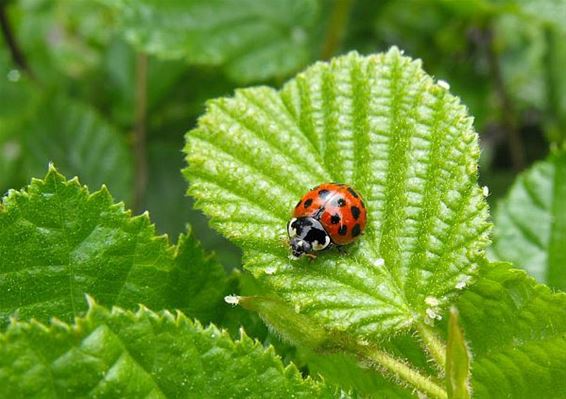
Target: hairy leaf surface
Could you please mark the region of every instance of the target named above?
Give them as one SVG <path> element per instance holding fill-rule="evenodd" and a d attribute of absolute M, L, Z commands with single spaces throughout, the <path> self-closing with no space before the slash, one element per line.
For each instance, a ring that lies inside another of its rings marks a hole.
<path fill-rule="evenodd" d="M 355 53 L 337 58 L 330 63 L 318 63 L 286 84 L 281 92 L 265 87 L 238 90 L 234 97 L 211 100 L 197 128 L 187 134 L 187 167 L 185 173 L 191 184 L 189 192 L 212 221 L 213 226 L 244 249 L 245 266 L 261 283 L 270 288 L 301 313 L 311 317 L 327 329 L 346 331 L 354 335 L 379 337 L 437 317 L 437 309 L 472 277 L 488 240 L 487 206 L 476 183 L 478 149 L 477 138 L 465 109 L 442 85 L 437 85 L 423 71 L 419 62 L 403 56 L 394 48 L 385 54 L 363 57 Z M 321 254 L 315 262 L 289 260 L 285 227 L 298 198 L 311 188 L 328 180 L 349 183 L 364 196 L 369 220 L 365 235 L 342 256 L 334 250 Z"/>
<path fill-rule="evenodd" d="M 285 366 L 272 348 L 267 348 L 243 334 L 239 340 L 233 341 L 225 331 L 218 330 L 214 325 L 204 328 L 181 314 L 173 315 L 168 312 L 157 314 L 143 308 L 134 313 L 117 308 L 110 311 L 94 303 L 84 318 L 78 318 L 73 326 L 58 322 L 47 326 L 34 322 L 14 322 L 0 338 L 0 396 L 14 398 L 27 397 L 74 398 L 78 397 L 127 398 L 151 397 L 156 398 L 191 397 L 216 398 L 245 397 L 265 397 L 326 398 L 335 396 L 328 386 L 303 377 L 294 365 Z"/>
<path fill-rule="evenodd" d="M 472 398 L 499 398 L 503 397 L 524 398 L 542 397 L 547 398 L 562 398 L 566 389 L 566 309 L 566 293 L 552 293 L 548 287 L 537 283 L 523 271 L 510 268 L 508 264 L 495 263 L 482 266 L 479 278 L 459 299 L 456 305 L 460 312 L 461 321 L 472 355 Z"/>

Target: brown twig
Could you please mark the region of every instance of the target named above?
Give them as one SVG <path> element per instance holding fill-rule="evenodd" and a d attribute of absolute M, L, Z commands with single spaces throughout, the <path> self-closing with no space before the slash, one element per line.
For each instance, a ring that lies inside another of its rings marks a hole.
<path fill-rule="evenodd" d="M 333 9 L 330 17 L 326 34 L 321 53 L 321 59 L 326 60 L 331 58 L 339 48 L 346 29 L 353 0 L 335 0 Z"/>
<path fill-rule="evenodd" d="M 136 213 L 140 212 L 143 205 L 147 183 L 147 175 L 148 173 L 146 147 L 146 128 L 147 106 L 147 83 L 148 59 L 146 54 L 141 53 L 137 55 L 136 64 L 135 103 L 134 147 L 134 157 L 135 163 L 134 176 L 134 194 L 132 207 Z"/>
<path fill-rule="evenodd" d="M 3 1 L 0 1 L 0 25 L 2 32 L 2 34 L 10 52 L 11 57 L 15 65 L 20 69 L 26 73 L 29 77 L 34 78 L 34 76 L 27 62 L 26 58 L 19 45 L 13 32 L 13 30 L 6 12 L 7 3 Z"/>

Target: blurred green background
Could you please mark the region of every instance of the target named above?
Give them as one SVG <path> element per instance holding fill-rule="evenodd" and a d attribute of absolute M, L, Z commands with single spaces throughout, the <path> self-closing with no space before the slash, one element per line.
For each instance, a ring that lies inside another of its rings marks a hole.
<path fill-rule="evenodd" d="M 240 251 L 209 229 L 205 217 L 193 208 L 192 200 L 185 196 L 186 183 L 182 177 L 184 133 L 194 126 L 208 99 L 233 93 L 234 88 L 261 84 L 279 88 L 288 78 L 313 62 L 354 50 L 366 54 L 383 51 L 395 44 L 412 57 L 421 58 L 426 72 L 450 84 L 452 92 L 461 97 L 475 119 L 475 127 L 482 137 L 481 184 L 489 186 L 492 205 L 505 194 L 517 173 L 546 156 L 552 147 L 562 145 L 566 134 L 566 25 L 565 4 L 559 0 L 462 0 L 458 1 L 428 0 L 383 1 L 359 0 L 26 0 L 0 1 L 2 35 L 0 50 L 0 192 L 23 187 L 31 178 L 45 175 L 49 161 L 68 177 L 76 176 L 93 191 L 106 184 L 116 199 L 124 202 L 135 214 L 148 210 L 159 231 L 168 234 L 173 242 L 189 222 L 205 247 L 216 252 L 227 269 L 240 265 Z"/>

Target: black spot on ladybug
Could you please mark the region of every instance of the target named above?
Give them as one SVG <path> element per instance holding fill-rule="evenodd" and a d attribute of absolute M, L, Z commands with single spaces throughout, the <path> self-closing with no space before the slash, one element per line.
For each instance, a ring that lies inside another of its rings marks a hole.
<path fill-rule="evenodd" d="M 358 198 L 358 194 L 350 187 L 347 188 L 347 189 L 350 193 L 351 194 L 356 198 Z"/>
<path fill-rule="evenodd" d="M 346 205 L 346 201 L 342 198 L 340 196 L 336 201 L 336 205 L 340 207 L 342 207 Z"/>
<path fill-rule="evenodd" d="M 310 207 L 313 201 L 310 197 L 309 199 L 307 199 L 304 203 L 304 208 L 306 208 Z"/>
<path fill-rule="evenodd" d="M 329 190 L 323 189 L 318 192 L 318 194 L 321 199 L 325 199 L 328 195 L 330 193 Z"/>
<path fill-rule="evenodd" d="M 337 224 L 339 223 L 341 219 L 339 215 L 337 214 L 335 214 L 331 216 L 331 223 L 333 224 Z"/>
<path fill-rule="evenodd" d="M 359 224 L 357 224 L 353 227 L 352 232 L 352 237 L 357 237 L 361 232 L 361 228 Z"/>
<path fill-rule="evenodd" d="M 359 218 L 360 214 L 360 209 L 358 207 L 354 206 L 352 206 L 351 209 L 352 216 L 357 220 Z"/>
<path fill-rule="evenodd" d="M 347 231 L 347 226 L 345 225 L 343 225 L 339 228 L 338 233 L 343 236 L 346 235 Z M 359 229 L 359 225 L 357 225 L 358 227 Z"/>
<path fill-rule="evenodd" d="M 301 205 L 302 201 L 303 200 L 298 200 L 300 201 L 296 204 L 295 208 L 297 208 Z"/>

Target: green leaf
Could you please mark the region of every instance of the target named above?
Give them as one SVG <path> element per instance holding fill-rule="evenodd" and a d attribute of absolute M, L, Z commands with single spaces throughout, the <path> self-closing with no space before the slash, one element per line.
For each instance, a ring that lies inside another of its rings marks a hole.
<path fill-rule="evenodd" d="M 506 90 L 513 100 L 513 105 L 521 110 L 529 106 L 534 106 L 542 110 L 546 105 L 545 69 L 545 42 L 544 33 L 541 25 L 533 22 L 529 23 L 513 14 L 504 14 L 495 20 L 494 27 L 494 34 L 497 39 L 497 46 L 494 50 L 501 68 L 502 79 L 504 80 Z"/>
<path fill-rule="evenodd" d="M 245 267 L 266 287 L 270 288 L 297 311 L 328 330 L 339 330 L 358 337 L 380 337 L 438 317 L 438 309 L 472 277 L 488 240 L 487 206 L 476 182 L 478 149 L 477 138 L 465 109 L 458 101 L 423 72 L 419 63 L 403 56 L 394 48 L 385 54 L 363 57 L 354 52 L 328 63 L 318 63 L 286 84 L 280 93 L 267 87 L 239 90 L 234 97 L 209 101 L 207 113 L 200 119 L 198 128 L 188 133 L 186 150 L 188 167 L 184 172 L 191 184 L 189 192 L 211 220 L 213 226 L 244 249 Z M 310 188 L 326 181 L 339 181 L 353 185 L 365 198 L 369 221 L 365 235 L 342 256 L 333 250 L 322 254 L 314 263 L 307 260 L 293 261 L 288 258 L 285 226 L 298 199 Z"/>
<path fill-rule="evenodd" d="M 214 255 L 205 253 L 200 244 L 194 237 L 193 231 L 189 231 L 188 235 L 183 234 L 179 237 L 174 260 L 174 267 L 171 274 L 171 286 L 168 292 L 169 298 L 169 308 L 179 308 L 189 315 L 198 319 L 202 322 L 215 321 L 219 319 L 226 307 L 223 299 L 227 283 L 226 275 L 222 266 L 216 259 Z"/>
<path fill-rule="evenodd" d="M 564 18 L 566 18 L 566 2 L 562 0 L 540 0 L 536 2 L 533 2 L 529 0 L 494 0 L 494 4 L 499 4 L 507 6 L 506 10 L 517 13 L 519 15 L 528 18 L 527 22 L 537 21 L 564 29 Z"/>
<path fill-rule="evenodd" d="M 165 236 L 156 236 L 147 214 L 132 218 L 129 212 L 124 211 L 123 204 L 115 204 L 106 189 L 91 194 L 74 179 L 67 181 L 52 167 L 44 180 L 34 179 L 29 187 L 22 191 L 11 190 L 0 206 L 0 326 L 5 326 L 9 317 L 46 321 L 52 316 L 68 322 L 86 310 L 85 293 L 92 295 L 105 305 L 118 305 L 131 308 L 142 302 L 156 308 L 178 308 L 200 316 L 205 320 L 213 319 L 224 289 L 225 279 L 222 267 L 204 254 L 191 237 L 182 236 L 177 248 L 170 246 Z"/>
<path fill-rule="evenodd" d="M 0 50 L 0 171 L 0 192 L 4 192 L 11 187 L 21 185 L 21 159 L 23 151 L 20 141 L 21 132 L 18 128 L 33 112 L 41 100 L 29 78 L 23 73 L 12 66 L 8 51 L 3 46 Z"/>
<path fill-rule="evenodd" d="M 320 374 L 326 382 L 345 388 L 353 390 L 364 397 L 380 399 L 415 398 L 415 391 L 413 386 L 401 383 L 398 379 L 391 379 L 386 375 L 378 374 L 370 367 L 371 363 L 358 361 L 359 359 L 344 352 L 330 353 L 323 353 L 306 350 L 300 350 L 299 359 L 307 364 L 311 375 Z M 420 345 L 412 334 L 406 334 L 393 337 L 388 341 L 380 343 L 380 347 L 390 353 L 396 354 L 412 364 L 415 368 L 432 374 L 435 371 L 432 364 L 427 360 Z"/>
<path fill-rule="evenodd" d="M 227 296 L 225 299 L 227 303 L 238 304 L 246 309 L 255 311 L 262 317 L 266 324 L 287 341 L 298 345 L 317 350 L 328 349 L 335 349 L 336 344 L 331 341 L 324 330 L 310 322 L 309 318 L 295 311 L 282 302 L 274 298 L 255 296 L 249 297 Z M 331 348 L 324 348 L 328 346 Z"/>
<path fill-rule="evenodd" d="M 295 71 L 310 61 L 311 31 L 317 19 L 318 13 L 318 3 L 312 0 L 277 0 L 263 1 L 247 0 L 235 2 L 220 0 L 201 1 L 195 0 L 183 1 L 179 0 L 163 2 L 158 0 L 124 0 L 108 3 L 118 8 L 118 15 L 122 29 L 127 40 L 139 50 L 168 59 L 184 59 L 193 64 L 223 65 L 230 77 L 243 82 L 254 81 L 283 76 Z"/>
<path fill-rule="evenodd" d="M 188 221 L 193 228 L 193 233 L 205 246 L 209 250 L 213 250 L 220 261 L 227 267 L 231 269 L 241 264 L 241 254 L 239 249 L 209 227 L 207 219 L 198 211 L 192 208 L 192 202 L 184 196 L 185 187 L 183 176 L 179 172 L 182 168 L 184 163 L 183 154 L 178 150 L 182 145 L 182 137 L 178 144 L 171 144 L 160 141 L 154 141 L 148 144 L 148 183 L 143 207 L 150 212 L 152 220 L 160 232 L 175 236 L 184 230 Z"/>
<path fill-rule="evenodd" d="M 64 96 L 42 91 L 26 82 L 13 83 L 25 89 L 36 100 L 28 102 L 18 123 L 11 123 L 0 135 L 0 145 L 4 139 L 9 145 L 17 146 L 19 164 L 18 177 L 26 182 L 33 176 L 42 175 L 50 162 L 55 162 L 64 174 L 81 176 L 85 183 L 92 187 L 99 187 L 105 183 L 120 200 L 129 200 L 132 187 L 132 162 L 130 152 L 126 141 L 119 131 L 88 106 L 72 100 Z M 8 103 L 17 98 L 16 91 L 6 93 Z"/>
<path fill-rule="evenodd" d="M 294 365 L 284 366 L 271 347 L 266 349 L 243 333 L 239 340 L 233 341 L 226 332 L 218 330 L 214 325 L 204 328 L 197 322 L 193 322 L 180 313 L 173 315 L 167 312 L 156 314 L 143 307 L 135 313 L 116 308 L 111 311 L 93 303 L 85 318 L 79 318 L 73 326 L 57 322 L 47 326 L 34 322 L 28 323 L 14 322 L 0 338 L 0 397 L 30 397 L 71 398 L 79 397 L 126 398 L 151 397 L 155 398 L 190 397 L 220 398 L 239 397 L 270 397 L 327 398 L 335 396 L 331 389 L 308 378 L 304 380 Z"/>
<path fill-rule="evenodd" d="M 460 320 L 473 355 L 472 372 L 472 389 L 474 398 L 498 398 L 502 397 L 523 398 L 562 398 L 566 389 L 566 347 L 565 343 L 566 331 L 566 294 L 562 293 L 553 294 L 547 286 L 538 284 L 523 271 L 510 268 L 506 263 L 486 264 L 480 268 L 480 275 L 477 282 L 460 297 L 456 304 L 460 312 Z"/>
<path fill-rule="evenodd" d="M 458 311 L 453 306 L 450 310 L 448 326 L 448 339 L 446 351 L 446 376 L 448 399 L 470 399 L 469 387 L 470 365 L 470 356 L 459 321 Z"/>
<path fill-rule="evenodd" d="M 544 15 L 545 4 L 547 6 L 551 3 L 543 0 L 537 3 L 531 10 L 536 9 L 536 13 L 524 15 L 504 14 L 495 20 L 494 28 L 501 67 L 506 90 L 512 98 L 515 108 L 524 113 L 532 112 L 534 108 L 543 114 L 541 121 L 548 140 L 559 143 L 566 141 L 566 80 L 562 68 L 566 60 L 566 30 L 562 21 L 566 16 L 566 2 L 561 2 L 562 12 L 549 13 L 561 23 L 545 23 L 545 19 L 539 17 Z M 524 4 L 516 10 L 521 10 L 529 4 Z"/>
<path fill-rule="evenodd" d="M 89 107 L 62 97 L 45 95 L 44 101 L 39 105 L 35 114 L 21 127 L 23 135 L 22 143 L 24 151 L 24 165 L 27 177 L 42 175 L 49 162 L 55 162 L 64 174 L 71 175 L 79 175 L 88 186 L 97 188 L 104 184 L 121 200 L 130 200 L 132 181 L 132 162 L 130 152 L 125 140 L 117 130 Z"/>
<path fill-rule="evenodd" d="M 8 11 L 13 31 L 19 46 L 24 54 L 36 78 L 46 86 L 64 90 L 73 84 L 69 79 L 75 79 L 82 83 L 75 86 L 75 94 L 89 84 L 82 79 L 88 79 L 90 73 L 100 66 L 101 54 L 101 47 L 105 46 L 109 41 L 112 30 L 110 24 L 112 20 L 106 8 L 94 2 L 77 2 L 62 0 L 50 0 L 46 1 L 13 2 Z"/>
<path fill-rule="evenodd" d="M 495 217 L 494 242 L 491 253 L 496 259 L 514 262 L 518 266 L 523 267 L 539 281 L 561 289 L 566 290 L 566 211 L 566 151 L 559 151 L 544 161 L 537 163 L 517 178 L 507 197 L 499 203 Z"/>

